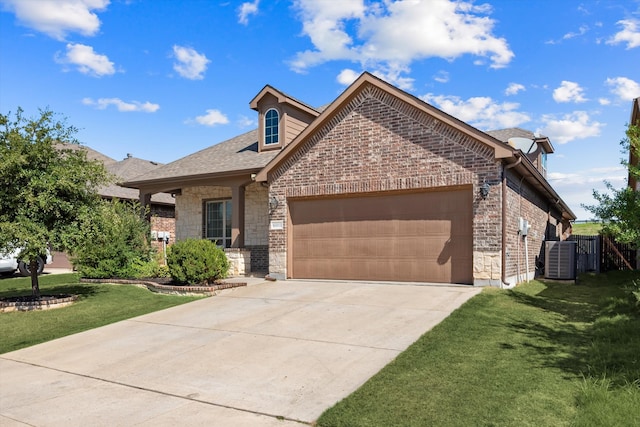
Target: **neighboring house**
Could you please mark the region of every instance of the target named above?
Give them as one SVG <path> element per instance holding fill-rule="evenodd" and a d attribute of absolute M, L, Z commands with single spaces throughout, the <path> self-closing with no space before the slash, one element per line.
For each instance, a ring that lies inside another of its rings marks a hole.
<path fill-rule="evenodd" d="M 158 232 L 165 233 L 169 233 L 172 239 L 175 235 L 175 200 L 171 194 L 167 193 L 155 193 L 146 203 L 150 209 L 149 211 L 151 230 L 157 236 Z M 118 183 L 134 179 L 138 176 L 143 175 L 156 169 L 161 167 L 162 164 L 134 157 L 128 154 L 126 158 L 120 161 L 116 161 L 105 164 L 107 171 L 116 176 Z M 139 200 L 139 193 L 137 190 L 120 186 L 116 183 L 104 187 L 99 189 L 99 193 L 104 199 Z M 155 245 L 160 245 L 157 241 Z"/>
<path fill-rule="evenodd" d="M 366 72 L 321 112 L 267 85 L 250 101 L 250 107 L 258 112 L 259 128 L 168 164 L 123 184 L 140 190 L 141 200 L 148 200 L 151 193 L 164 192 L 176 194 L 176 239 L 192 237 L 210 239 L 225 247 L 236 275 L 261 270 L 276 278 L 304 278 L 453 283 L 500 286 L 509 285 L 534 277 L 536 261 L 546 238 L 560 240 L 575 216 L 546 180 L 546 154 L 554 151 L 548 139 L 517 128 L 485 133 L 449 115 Z M 520 149 L 526 137 L 533 145 Z"/>
<path fill-rule="evenodd" d="M 634 98 L 632 105 L 632 111 L 631 115 L 630 124 L 633 125 L 640 126 L 640 98 Z M 636 177 L 631 174 L 629 174 L 628 184 L 630 188 L 640 191 L 640 181 Z M 640 166 L 640 158 L 637 153 L 630 149 L 629 158 L 629 164 L 631 165 Z"/>
<path fill-rule="evenodd" d="M 140 175 L 145 174 L 161 167 L 163 164 L 134 157 L 129 154 L 123 160 L 117 161 L 85 145 L 65 144 L 65 148 L 86 150 L 88 160 L 97 160 L 103 163 L 107 171 L 116 177 L 117 182 L 100 188 L 98 192 L 105 200 L 112 200 L 116 198 L 120 200 L 139 201 L 139 194 L 137 190 L 121 186 L 117 183 L 133 179 Z M 150 225 L 152 233 L 156 237 L 152 242 L 157 249 L 162 250 L 162 241 L 157 238 L 158 232 L 169 233 L 171 241 L 175 235 L 175 200 L 169 193 L 156 193 L 146 203 L 149 208 Z M 53 262 L 57 264 L 59 259 L 64 259 L 60 254 L 55 254 Z"/>

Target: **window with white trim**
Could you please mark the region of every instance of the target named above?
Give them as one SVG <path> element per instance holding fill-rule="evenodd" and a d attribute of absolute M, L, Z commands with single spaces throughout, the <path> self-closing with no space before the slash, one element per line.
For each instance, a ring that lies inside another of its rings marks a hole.
<path fill-rule="evenodd" d="M 231 247 L 232 204 L 232 200 L 213 200 L 204 202 L 204 237 L 211 240 L 219 246 L 228 248 Z"/>
<path fill-rule="evenodd" d="M 278 144 L 279 140 L 279 111 L 273 108 L 267 111 L 264 118 L 264 145 L 269 145 Z"/>

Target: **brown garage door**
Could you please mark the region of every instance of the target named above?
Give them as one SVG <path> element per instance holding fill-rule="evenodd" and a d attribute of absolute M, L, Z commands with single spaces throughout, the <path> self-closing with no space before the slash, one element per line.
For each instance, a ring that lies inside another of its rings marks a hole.
<path fill-rule="evenodd" d="M 397 194 L 393 193 L 366 197 L 351 197 L 293 200 L 289 201 L 292 229 L 289 242 L 292 248 L 290 255 L 290 278 L 301 278 L 412 281 L 450 283 L 472 283 L 472 202 L 471 189 Z"/>

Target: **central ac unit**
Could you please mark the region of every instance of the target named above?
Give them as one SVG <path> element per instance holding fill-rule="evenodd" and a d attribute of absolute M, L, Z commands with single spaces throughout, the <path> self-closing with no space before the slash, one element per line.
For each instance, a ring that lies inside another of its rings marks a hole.
<path fill-rule="evenodd" d="M 576 260 L 575 258 L 577 241 L 545 241 L 545 278 L 564 280 L 575 280 L 576 276 Z"/>

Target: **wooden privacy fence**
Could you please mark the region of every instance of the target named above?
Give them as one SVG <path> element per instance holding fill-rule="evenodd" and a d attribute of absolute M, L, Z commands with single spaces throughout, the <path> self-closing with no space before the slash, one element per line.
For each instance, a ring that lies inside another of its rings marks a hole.
<path fill-rule="evenodd" d="M 637 251 L 629 244 L 625 244 L 614 241 L 613 239 L 602 235 L 571 235 L 568 240 L 577 241 L 576 250 L 576 267 L 578 273 L 589 272 L 605 272 L 615 270 L 631 270 L 638 269 L 637 260 Z"/>

